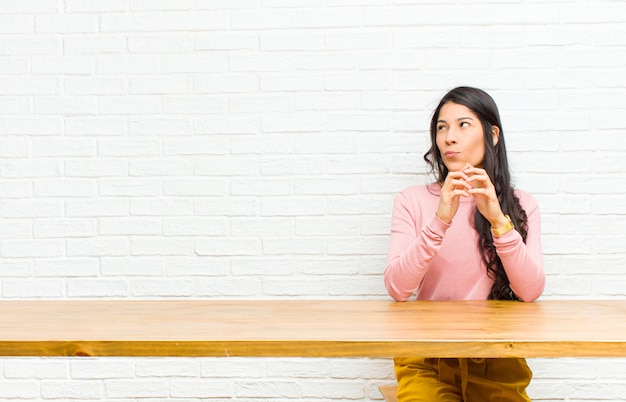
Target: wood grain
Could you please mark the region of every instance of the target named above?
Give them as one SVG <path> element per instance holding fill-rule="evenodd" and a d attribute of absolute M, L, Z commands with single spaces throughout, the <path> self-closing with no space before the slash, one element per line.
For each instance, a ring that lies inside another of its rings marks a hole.
<path fill-rule="evenodd" d="M 346 300 L 338 301 L 140 301 L 136 300 L 94 301 L 33 301 L 0 301 L 0 356 L 292 356 L 315 357 L 390 357 L 413 356 L 452 357 L 626 357 L 626 301 L 549 300 L 532 303 L 493 301 L 406 302 Z"/>

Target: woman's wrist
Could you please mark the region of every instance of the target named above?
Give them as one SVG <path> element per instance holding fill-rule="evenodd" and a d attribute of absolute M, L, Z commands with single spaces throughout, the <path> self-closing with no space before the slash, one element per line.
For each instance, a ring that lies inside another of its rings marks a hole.
<path fill-rule="evenodd" d="M 503 215 L 505 219 L 505 220 L 503 224 L 497 223 L 496 225 L 492 224 L 491 229 L 492 234 L 496 237 L 499 237 L 510 231 L 514 229 L 514 225 L 511 220 L 509 216 L 510 215 Z"/>
<path fill-rule="evenodd" d="M 505 225 L 510 221 L 510 217 L 509 216 L 502 213 L 500 217 L 491 221 L 490 222 L 492 228 L 496 228 L 501 227 Z"/>

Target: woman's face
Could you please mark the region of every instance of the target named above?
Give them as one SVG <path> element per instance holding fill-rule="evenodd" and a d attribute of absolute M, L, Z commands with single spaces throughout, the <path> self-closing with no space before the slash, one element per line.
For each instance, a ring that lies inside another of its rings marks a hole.
<path fill-rule="evenodd" d="M 463 169 L 467 163 L 475 167 L 482 167 L 483 158 L 485 153 L 482 124 L 476 115 L 468 107 L 452 102 L 447 102 L 440 110 L 437 120 L 436 133 L 436 144 L 440 152 L 443 162 L 449 171 L 459 171 Z M 494 136 L 494 141 L 498 140 Z"/>

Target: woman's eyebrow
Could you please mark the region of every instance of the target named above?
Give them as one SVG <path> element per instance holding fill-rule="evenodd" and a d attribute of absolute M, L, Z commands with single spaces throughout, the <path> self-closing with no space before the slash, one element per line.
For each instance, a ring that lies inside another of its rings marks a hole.
<path fill-rule="evenodd" d="M 475 120 L 471 117 L 467 116 L 468 117 L 460 117 L 456 119 L 455 120 L 455 121 L 468 120 Z M 437 123 L 447 123 L 447 120 L 443 119 L 439 119 L 438 118 Z"/>

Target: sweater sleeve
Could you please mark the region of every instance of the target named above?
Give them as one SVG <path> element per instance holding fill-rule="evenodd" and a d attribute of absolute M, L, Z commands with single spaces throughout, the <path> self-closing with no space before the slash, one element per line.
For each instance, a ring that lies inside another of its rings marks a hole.
<path fill-rule="evenodd" d="M 528 220 L 528 227 L 526 243 L 524 243 L 520 234 L 515 229 L 506 233 L 499 238 L 493 238 L 497 253 L 501 260 L 510 282 L 511 290 L 522 300 L 528 302 L 536 300 L 543 292 L 545 284 L 545 276 L 542 256 L 540 214 L 538 204 L 534 197 L 526 194 L 524 206 Z"/>
<path fill-rule="evenodd" d="M 384 273 L 385 285 L 390 296 L 397 301 L 406 301 L 417 289 L 421 283 L 432 259 L 437 253 L 441 245 L 446 231 L 450 226 L 439 219 L 434 215 L 424 227 L 418 228 L 416 222 L 422 222 L 422 211 L 410 208 L 404 194 L 400 193 L 394 197 L 391 230 L 391 236 L 386 267 Z"/>

